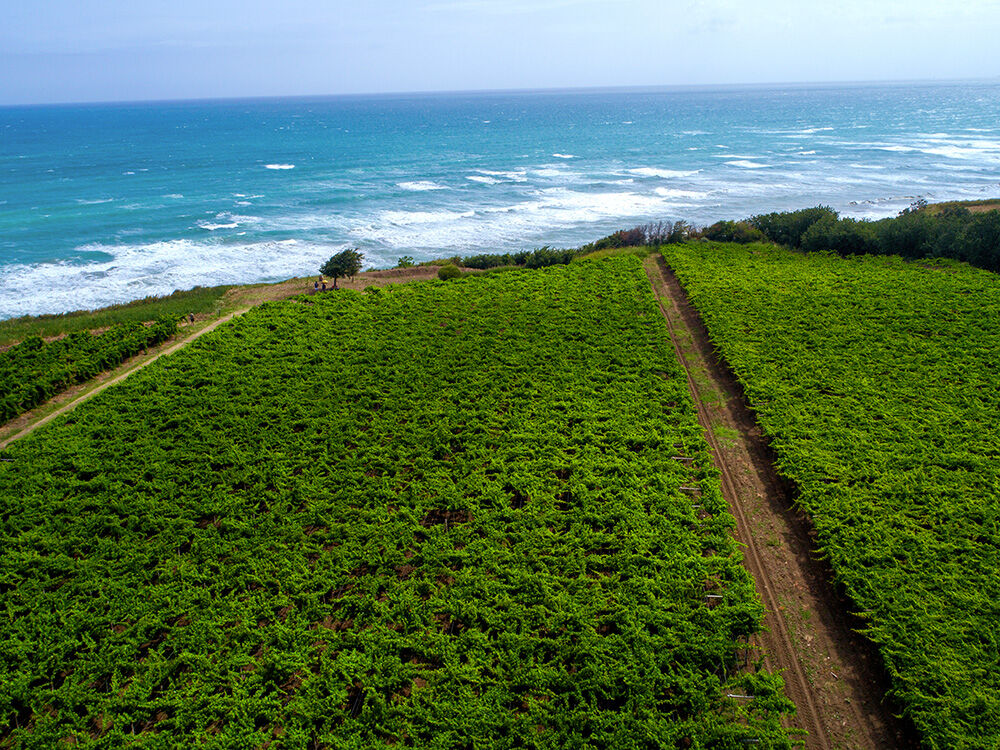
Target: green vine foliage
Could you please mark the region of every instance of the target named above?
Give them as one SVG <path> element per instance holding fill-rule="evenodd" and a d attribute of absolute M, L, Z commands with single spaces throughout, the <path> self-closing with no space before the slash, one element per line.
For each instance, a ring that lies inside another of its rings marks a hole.
<path fill-rule="evenodd" d="M 72 414 L 12 445 L 0 463 L 0 747 L 284 748 L 726 748 L 790 746 L 780 719 L 791 710 L 778 676 L 742 667 L 747 637 L 758 629 L 762 610 L 731 534 L 732 523 L 680 369 L 640 262 L 629 256 L 533 271 L 308 297 L 262 305 L 79 407 Z"/>
<path fill-rule="evenodd" d="M 84 382 L 109 369 L 115 367 L 146 348 L 164 341 L 176 332 L 176 320 L 161 319 L 148 326 L 136 322 L 116 324 L 98 335 L 82 332 L 72 333 L 65 337 L 46 343 L 39 336 L 32 337 L 0 353 L 0 421 L 5 421 L 31 409 L 74 384 Z"/>
<path fill-rule="evenodd" d="M 900 702 L 930 748 L 994 748 L 1000 746 L 1000 427 L 1000 283 L 995 275 L 950 261 L 910 263 L 891 257 L 844 259 L 825 254 L 802 254 L 765 245 L 742 246 L 701 243 L 663 250 L 706 322 L 713 340 L 735 371 L 777 454 L 779 470 L 799 487 L 799 501 L 813 518 L 823 551 L 869 626 L 866 633 L 879 645 Z"/>

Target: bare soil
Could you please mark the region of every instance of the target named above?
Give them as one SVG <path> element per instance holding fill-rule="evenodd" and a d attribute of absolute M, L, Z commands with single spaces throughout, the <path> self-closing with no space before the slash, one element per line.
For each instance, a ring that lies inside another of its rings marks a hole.
<path fill-rule="evenodd" d="M 885 699 L 888 681 L 875 645 L 856 632 L 864 624 L 850 614 L 850 605 L 832 585 L 832 574 L 814 546 L 814 532 L 807 517 L 793 507 L 794 489 L 775 473 L 771 449 L 747 404 L 737 379 L 714 350 L 705 327 L 680 284 L 660 255 L 651 255 L 646 262 L 646 270 L 670 329 L 677 355 L 687 371 L 690 389 L 721 476 L 723 492 L 737 522 L 736 539 L 743 545 L 745 563 L 754 578 L 766 610 L 763 632 L 757 637 L 767 668 L 783 672 L 787 694 L 799 709 L 790 726 L 806 730 L 806 749 L 849 748 L 878 749 L 918 747 L 912 727 L 895 717 L 899 710 Z"/>

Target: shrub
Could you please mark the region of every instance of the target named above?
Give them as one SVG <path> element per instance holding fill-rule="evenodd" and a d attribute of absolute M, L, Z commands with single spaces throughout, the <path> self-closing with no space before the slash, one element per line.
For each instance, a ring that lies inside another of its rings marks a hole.
<path fill-rule="evenodd" d="M 762 231 L 745 221 L 719 221 L 701 231 L 700 236 L 712 241 L 727 242 L 732 242 L 744 244 L 763 241 L 766 237 Z"/>
<path fill-rule="evenodd" d="M 815 207 L 791 212 L 778 212 L 753 216 L 747 220 L 749 224 L 762 232 L 767 238 L 776 243 L 800 248 L 803 236 L 811 226 L 825 217 L 837 220 L 837 214 L 832 208 L 824 206 Z"/>
<path fill-rule="evenodd" d="M 450 263 L 440 267 L 437 274 L 439 279 L 444 280 L 459 278 L 463 275 L 461 270 L 455 265 Z"/>
<path fill-rule="evenodd" d="M 871 222 L 847 218 L 838 220 L 830 216 L 824 216 L 810 226 L 801 239 L 801 248 L 809 252 L 820 251 L 829 251 L 842 255 L 851 255 L 870 254 L 878 252 L 875 229 Z"/>
<path fill-rule="evenodd" d="M 526 268 L 533 269 L 562 264 L 569 264 L 576 255 L 578 251 L 574 250 L 561 250 L 552 248 L 548 246 L 544 246 L 533 251 L 527 258 L 524 264 Z"/>
<path fill-rule="evenodd" d="M 462 265 L 467 268 L 473 268 L 481 270 L 485 270 L 504 266 L 519 265 L 523 265 L 523 261 L 519 264 L 510 253 L 503 254 L 481 254 L 467 257 L 462 260 Z"/>

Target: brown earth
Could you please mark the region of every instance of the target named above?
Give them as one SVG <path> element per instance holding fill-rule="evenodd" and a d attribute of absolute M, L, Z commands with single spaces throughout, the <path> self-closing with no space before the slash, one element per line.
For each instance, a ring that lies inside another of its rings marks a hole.
<path fill-rule="evenodd" d="M 721 475 L 723 493 L 737 521 L 736 537 L 744 548 L 745 563 L 754 578 L 765 608 L 764 629 L 757 638 L 767 669 L 782 671 L 788 696 L 798 709 L 789 726 L 806 730 L 805 748 L 818 750 L 830 748 L 878 749 L 918 747 L 911 727 L 893 715 L 900 712 L 885 699 L 888 682 L 880 658 L 873 644 L 855 631 L 864 625 L 850 614 L 851 606 L 831 584 L 832 574 L 814 545 L 814 532 L 807 517 L 793 508 L 794 490 L 775 473 L 771 448 L 746 403 L 739 382 L 714 350 L 705 327 L 680 284 L 660 255 L 649 256 L 646 269 L 669 327 L 678 358 L 684 365 L 699 417 Z"/>

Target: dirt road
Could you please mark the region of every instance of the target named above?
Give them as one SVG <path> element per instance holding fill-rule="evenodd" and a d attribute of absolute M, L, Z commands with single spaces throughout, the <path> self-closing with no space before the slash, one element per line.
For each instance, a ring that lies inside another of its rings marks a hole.
<path fill-rule="evenodd" d="M 689 386 L 721 476 L 723 493 L 737 522 L 737 539 L 744 547 L 745 564 L 754 578 L 766 610 L 764 630 L 758 637 L 768 669 L 783 671 L 787 693 L 799 709 L 791 725 L 807 730 L 806 749 L 824 750 L 831 748 L 887 749 L 917 747 L 911 732 L 882 700 L 887 686 L 879 657 L 872 644 L 853 631 L 862 624 L 849 615 L 850 604 L 842 600 L 830 583 L 831 575 L 812 544 L 812 530 L 807 518 L 792 508 L 791 490 L 774 472 L 771 452 L 733 374 L 715 353 L 703 323 L 661 256 L 653 255 L 646 260 L 646 270 L 667 321 L 677 356 L 687 371 Z"/>

